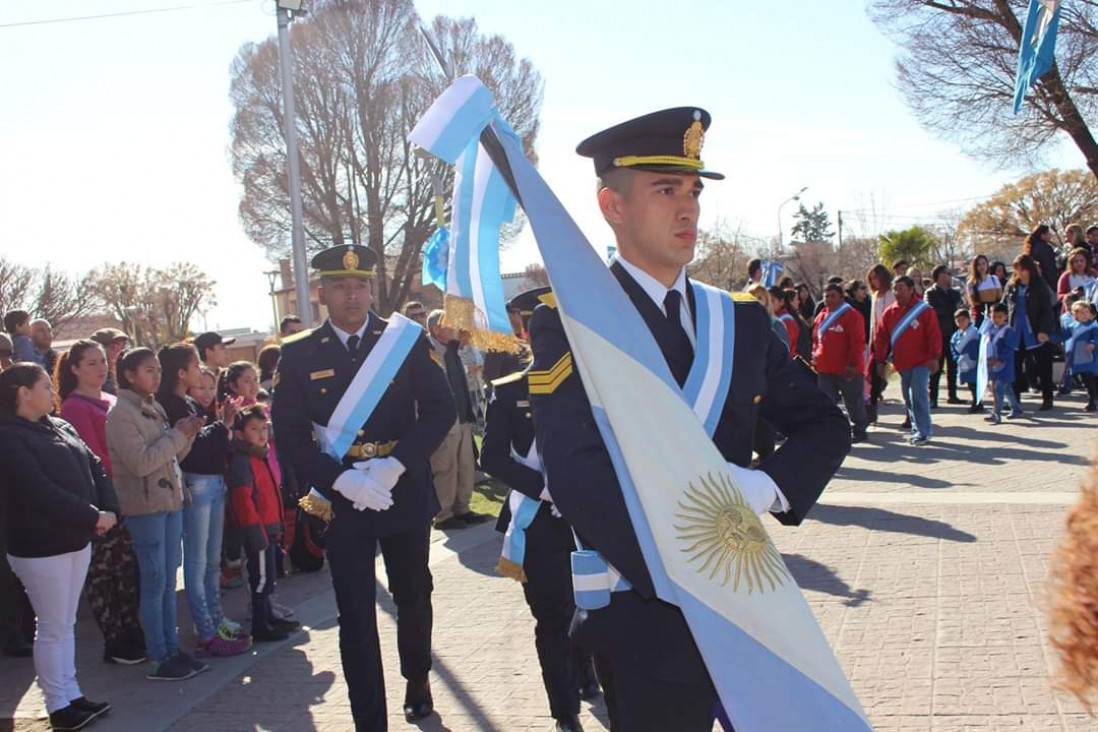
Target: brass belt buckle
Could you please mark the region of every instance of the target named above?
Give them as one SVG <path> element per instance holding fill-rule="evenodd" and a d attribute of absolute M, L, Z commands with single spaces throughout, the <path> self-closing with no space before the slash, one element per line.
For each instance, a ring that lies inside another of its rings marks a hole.
<path fill-rule="evenodd" d="M 372 442 L 361 445 L 361 457 L 368 459 L 374 458 L 377 454 L 377 444 Z"/>

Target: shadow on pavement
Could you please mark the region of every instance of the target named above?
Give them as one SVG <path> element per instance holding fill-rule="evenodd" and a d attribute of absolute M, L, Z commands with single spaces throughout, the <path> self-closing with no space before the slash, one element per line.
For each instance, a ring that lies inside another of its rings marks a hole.
<path fill-rule="evenodd" d="M 894 484 L 899 485 L 909 485 L 921 488 L 934 489 L 941 489 L 962 486 L 966 484 L 895 471 L 875 470 L 844 466 L 838 472 L 837 477 L 847 480 Z M 818 505 L 813 512 L 813 518 L 820 507 Z"/>
<path fill-rule="evenodd" d="M 957 529 L 942 521 L 898 513 L 877 507 L 837 506 L 818 504 L 812 509 L 808 519 L 839 526 L 859 526 L 875 531 L 901 533 L 936 538 L 946 541 L 969 543 L 977 541 L 977 536 Z"/>
<path fill-rule="evenodd" d="M 871 591 L 866 589 L 853 590 L 833 569 L 817 561 L 799 554 L 782 554 L 787 566 L 802 590 L 812 590 L 825 593 L 845 599 L 843 604 L 849 607 L 856 607 L 871 600 Z"/>

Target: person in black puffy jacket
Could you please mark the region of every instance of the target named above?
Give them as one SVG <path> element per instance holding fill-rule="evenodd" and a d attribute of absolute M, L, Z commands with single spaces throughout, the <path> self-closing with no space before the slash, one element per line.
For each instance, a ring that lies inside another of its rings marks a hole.
<path fill-rule="evenodd" d="M 117 523 L 118 506 L 112 486 L 99 460 L 67 422 L 49 416 L 55 403 L 50 379 L 42 366 L 21 362 L 0 374 L 0 469 L 5 507 L 8 562 L 27 590 L 36 615 L 34 663 L 53 729 L 77 729 L 110 709 L 110 704 L 91 702 L 84 697 L 76 680 L 74 629 L 79 598 L 89 566 L 92 536 L 105 533 Z"/>

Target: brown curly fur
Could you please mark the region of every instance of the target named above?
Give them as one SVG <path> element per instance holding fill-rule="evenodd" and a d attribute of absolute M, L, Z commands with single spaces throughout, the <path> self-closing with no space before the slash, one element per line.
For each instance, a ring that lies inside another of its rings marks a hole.
<path fill-rule="evenodd" d="M 1084 481 L 1080 497 L 1067 516 L 1064 538 L 1054 554 L 1050 574 L 1050 641 L 1059 654 L 1061 665 L 1057 680 L 1059 686 L 1075 695 L 1090 713 L 1094 713 L 1093 704 L 1098 696 L 1098 460 Z"/>

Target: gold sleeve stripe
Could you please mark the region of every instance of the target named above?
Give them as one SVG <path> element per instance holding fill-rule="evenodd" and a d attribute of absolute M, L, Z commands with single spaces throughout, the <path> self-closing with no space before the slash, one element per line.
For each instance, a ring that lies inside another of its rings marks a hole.
<path fill-rule="evenodd" d="M 552 381 L 564 371 L 571 372 L 573 365 L 572 353 L 568 352 L 552 367 L 548 370 L 543 371 L 535 370 L 530 370 L 528 375 L 531 383 L 540 382 Z"/>
<path fill-rule="evenodd" d="M 533 395 L 545 395 L 552 394 L 572 373 L 572 369 L 570 368 L 563 372 L 556 378 L 547 382 L 530 383 L 529 388 L 529 393 Z"/>

